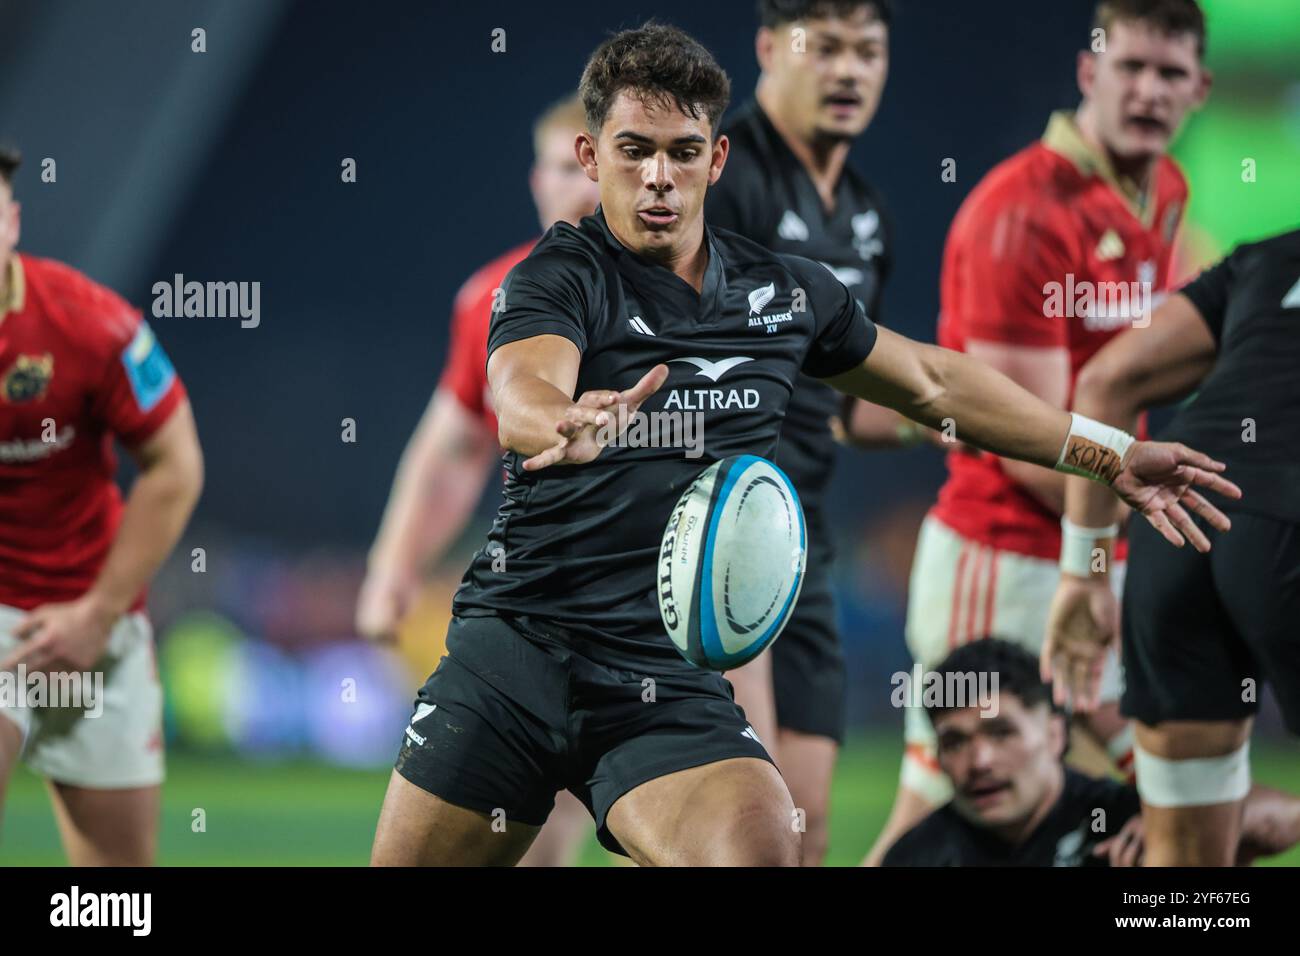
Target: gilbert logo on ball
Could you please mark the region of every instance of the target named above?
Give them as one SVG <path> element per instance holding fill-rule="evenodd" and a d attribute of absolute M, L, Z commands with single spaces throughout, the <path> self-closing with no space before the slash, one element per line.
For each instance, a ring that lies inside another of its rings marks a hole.
<path fill-rule="evenodd" d="M 807 533 L 799 498 L 787 475 L 762 457 L 747 455 L 721 460 L 700 474 L 681 496 L 666 526 L 659 555 L 657 588 L 660 613 L 669 637 L 685 658 L 700 667 L 715 670 L 731 670 L 753 659 L 780 634 L 796 605 L 806 565 Z"/>

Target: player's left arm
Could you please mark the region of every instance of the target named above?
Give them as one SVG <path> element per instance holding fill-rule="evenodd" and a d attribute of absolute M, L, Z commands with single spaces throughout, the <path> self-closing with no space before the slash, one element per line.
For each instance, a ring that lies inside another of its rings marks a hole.
<path fill-rule="evenodd" d="M 1092 478 L 1105 484 L 1177 545 L 1183 542 L 1178 530 L 1189 533 L 1194 526 L 1182 505 L 1186 505 L 1225 531 L 1229 520 L 1193 490 L 1195 484 L 1238 498 L 1241 490 L 1220 475 L 1226 466 L 1182 444 L 1136 441 L 1131 435 L 1052 406 L 1005 376 L 965 354 L 916 342 L 880 327 L 875 344 L 863 362 L 826 379 L 837 390 L 892 408 L 932 428 L 939 428 L 946 417 L 955 420 L 962 441 L 993 453 Z"/>

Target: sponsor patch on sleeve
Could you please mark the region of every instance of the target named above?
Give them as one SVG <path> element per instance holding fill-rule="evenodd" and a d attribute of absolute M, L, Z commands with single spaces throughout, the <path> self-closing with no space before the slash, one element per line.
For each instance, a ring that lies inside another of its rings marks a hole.
<path fill-rule="evenodd" d="M 140 411 L 148 413 L 166 395 L 176 377 L 174 368 L 146 321 L 142 322 L 135 336 L 122 352 L 121 359 Z"/>

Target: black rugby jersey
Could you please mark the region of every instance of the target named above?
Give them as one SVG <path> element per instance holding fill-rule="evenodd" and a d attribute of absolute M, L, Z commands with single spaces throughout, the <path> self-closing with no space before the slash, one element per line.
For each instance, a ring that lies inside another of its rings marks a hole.
<path fill-rule="evenodd" d="M 1066 767 L 1062 794 L 1048 814 L 1023 843 L 1013 845 L 991 831 L 967 821 L 949 803 L 935 811 L 898 839 L 881 861 L 884 866 L 984 867 L 997 866 L 1047 867 L 1108 866 L 1108 859 L 1091 855 L 1097 845 L 1120 831 L 1128 820 L 1141 811 L 1137 789 L 1106 778 L 1092 778 Z"/>
<path fill-rule="evenodd" d="M 1220 506 L 1300 523 L 1300 229 L 1261 241 L 1237 247 L 1231 254 L 1180 290 L 1196 307 L 1208 325 L 1218 345 L 1217 359 L 1192 400 L 1179 412 L 1160 437 L 1190 445 L 1228 464 L 1228 477 L 1243 489 L 1241 501 L 1219 500 Z"/>
<path fill-rule="evenodd" d="M 827 214 L 811 177 L 756 102 L 750 101 L 725 120 L 722 130 L 730 139 L 730 151 L 722 175 L 706 195 L 706 219 L 712 226 L 732 230 L 774 251 L 795 254 L 819 261 L 848 287 L 872 322 L 879 322 L 881 291 L 891 266 L 890 230 L 882 199 L 849 163 L 836 184 L 834 213 Z M 827 419 L 840 411 L 841 397 L 825 384 L 803 375 L 798 382 L 783 424 L 777 462 L 789 475 L 815 520 L 831 475 L 835 449 Z"/>
<path fill-rule="evenodd" d="M 849 291 L 823 267 L 807 259 L 774 253 L 729 231 L 704 228 L 710 256 L 700 293 L 670 270 L 633 254 L 613 236 L 600 209 L 576 227 L 558 222 L 505 280 L 502 307 L 491 320 L 487 350 L 544 333 L 565 336 L 582 351 L 575 398 L 590 389 L 628 389 L 656 364 L 667 363 L 669 378 L 639 411 L 653 425 L 642 434 L 687 440 L 687 418 L 702 429 L 696 448 L 611 445 L 592 463 L 524 472 L 520 454 L 507 452 L 504 500 L 485 546 L 477 553 L 455 598 L 455 615 L 518 613 L 605 646 L 691 667 L 677 653 L 662 627 L 655 592 L 658 553 L 665 525 L 679 496 L 696 476 L 716 460 L 744 453 L 772 459 L 792 388 L 801 372 L 822 378 L 837 375 L 862 362 L 875 344 L 875 329 Z"/>

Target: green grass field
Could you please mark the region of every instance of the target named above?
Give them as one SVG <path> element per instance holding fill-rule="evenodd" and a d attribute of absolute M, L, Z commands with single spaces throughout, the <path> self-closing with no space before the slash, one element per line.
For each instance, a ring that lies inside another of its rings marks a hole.
<path fill-rule="evenodd" d="M 342 770 L 315 763 L 261 764 L 232 759 L 171 758 L 164 800 L 160 864 L 184 866 L 263 865 L 364 865 L 388 772 Z M 901 752 L 896 739 L 859 738 L 850 742 L 841 760 L 833 793 L 831 865 L 854 865 L 862 858 L 889 811 Z M 0 865 L 59 865 L 62 861 L 56 829 L 41 781 L 20 768 L 11 786 L 0 845 Z M 1300 793 L 1300 760 L 1294 747 L 1258 745 L 1252 755 L 1256 781 Z M 586 865 L 607 865 L 614 860 L 591 839 L 580 859 Z M 190 825 L 197 807 L 206 812 L 206 833 L 193 833 Z M 1275 865 L 1300 865 L 1300 848 L 1269 862 Z"/>

